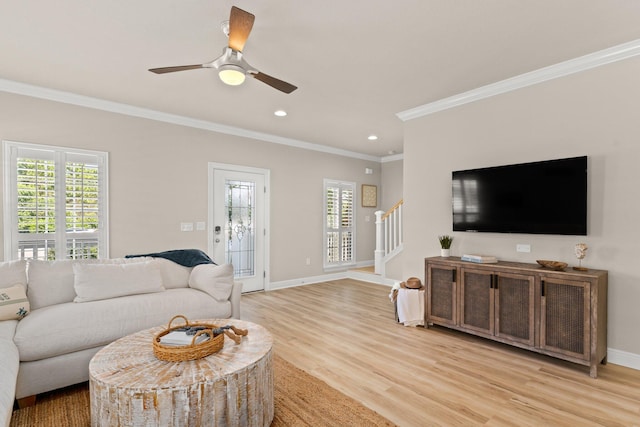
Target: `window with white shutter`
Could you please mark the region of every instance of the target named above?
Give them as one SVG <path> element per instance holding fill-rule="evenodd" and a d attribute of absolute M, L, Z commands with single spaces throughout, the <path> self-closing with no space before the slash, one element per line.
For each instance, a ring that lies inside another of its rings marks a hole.
<path fill-rule="evenodd" d="M 107 153 L 92 151 L 3 141 L 5 190 L 4 211 L 5 259 L 38 259 L 43 260 L 93 258 L 108 257 L 107 202 Z"/>
<path fill-rule="evenodd" d="M 324 201 L 325 211 L 324 234 L 324 267 L 329 268 L 355 264 L 355 183 L 336 181 L 325 179 L 324 184 Z"/>

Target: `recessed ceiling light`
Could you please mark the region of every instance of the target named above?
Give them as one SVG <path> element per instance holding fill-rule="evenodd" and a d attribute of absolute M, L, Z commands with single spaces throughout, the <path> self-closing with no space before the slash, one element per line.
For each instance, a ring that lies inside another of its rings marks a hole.
<path fill-rule="evenodd" d="M 374 134 L 368 136 L 368 140 L 373 141 L 377 140 L 378 139 L 377 135 L 372 135 Z"/>
<path fill-rule="evenodd" d="M 273 114 L 279 117 L 282 117 L 287 116 L 287 112 L 283 110 L 276 110 Z"/>

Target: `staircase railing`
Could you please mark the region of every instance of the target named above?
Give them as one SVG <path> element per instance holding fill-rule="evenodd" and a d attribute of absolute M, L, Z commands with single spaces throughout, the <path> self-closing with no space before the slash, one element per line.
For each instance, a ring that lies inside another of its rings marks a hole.
<path fill-rule="evenodd" d="M 375 261 L 375 273 L 384 276 L 385 267 L 385 263 L 396 255 L 402 250 L 403 244 L 403 229 L 402 216 L 403 200 L 401 200 L 386 212 L 382 211 L 376 211 L 376 246 L 374 259 Z"/>

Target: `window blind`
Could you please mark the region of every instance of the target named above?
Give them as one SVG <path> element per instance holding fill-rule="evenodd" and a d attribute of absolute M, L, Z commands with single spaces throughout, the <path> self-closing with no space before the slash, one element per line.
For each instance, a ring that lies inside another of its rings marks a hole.
<path fill-rule="evenodd" d="M 354 241 L 355 217 L 354 215 L 355 183 L 349 183 L 327 180 L 325 180 L 325 215 L 324 264 L 325 268 L 335 267 L 346 265 L 353 264 L 355 260 L 354 253 L 355 242 Z"/>
<path fill-rule="evenodd" d="M 5 236 L 12 236 L 5 240 L 5 255 L 11 259 L 40 259 L 95 258 L 107 256 L 107 207 L 106 198 L 107 153 L 68 149 L 63 147 L 44 146 L 4 141 L 4 153 L 9 165 L 5 170 Z"/>

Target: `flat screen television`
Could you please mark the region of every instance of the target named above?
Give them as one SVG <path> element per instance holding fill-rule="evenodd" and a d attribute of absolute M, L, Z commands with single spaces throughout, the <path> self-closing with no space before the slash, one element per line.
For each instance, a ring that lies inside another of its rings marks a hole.
<path fill-rule="evenodd" d="M 456 171 L 452 172 L 452 191 L 453 231 L 461 231 L 562 235 L 587 235 L 587 156 L 578 157 L 476 169 Z"/>

